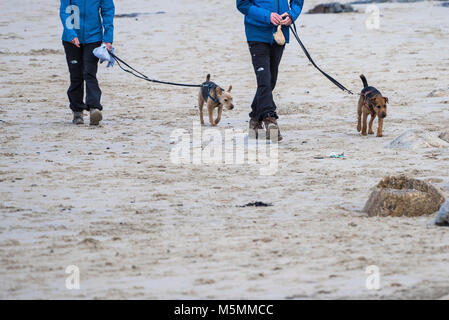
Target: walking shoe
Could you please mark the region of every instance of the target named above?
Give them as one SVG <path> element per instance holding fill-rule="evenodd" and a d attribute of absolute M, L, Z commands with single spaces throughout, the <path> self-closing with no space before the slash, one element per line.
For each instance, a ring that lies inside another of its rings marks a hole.
<path fill-rule="evenodd" d="M 73 112 L 74 117 L 73 118 L 72 123 L 76 125 L 79 125 L 84 124 L 83 116 L 83 112 Z"/>
<path fill-rule="evenodd" d="M 96 126 L 99 125 L 99 124 L 103 117 L 101 112 L 99 109 L 91 108 L 90 111 L 90 125 Z"/>
<path fill-rule="evenodd" d="M 272 142 L 277 142 L 282 141 L 283 138 L 280 132 L 280 130 L 277 122 L 275 118 L 270 116 L 267 116 L 263 121 L 265 126 L 266 132 L 266 139 L 271 141 Z"/>
<path fill-rule="evenodd" d="M 258 131 L 262 129 L 263 129 L 262 123 L 261 121 L 257 121 L 255 118 L 251 118 L 249 122 L 249 130 L 248 135 L 249 139 L 258 139 Z"/>

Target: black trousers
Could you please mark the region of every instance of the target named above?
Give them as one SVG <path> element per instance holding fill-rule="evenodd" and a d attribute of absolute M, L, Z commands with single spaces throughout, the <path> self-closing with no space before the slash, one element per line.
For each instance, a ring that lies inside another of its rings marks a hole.
<path fill-rule="evenodd" d="M 267 43 L 257 42 L 248 42 L 249 48 L 251 54 L 253 67 L 256 74 L 257 82 L 257 90 L 251 106 L 252 110 L 249 116 L 260 121 L 269 116 L 271 116 L 277 119 L 278 117 L 276 113 L 276 105 L 273 98 L 273 91 L 275 88 L 278 76 L 278 70 L 282 57 L 285 46 L 280 46 L 275 43 L 271 45 Z"/>
<path fill-rule="evenodd" d="M 70 103 L 70 109 L 75 112 L 80 112 L 84 110 L 90 110 L 90 108 L 103 109 L 100 102 L 102 93 L 100 89 L 96 75 L 98 68 L 98 63 L 99 59 L 93 54 L 93 50 L 101 45 L 101 42 L 80 45 L 80 48 L 76 47 L 73 43 L 63 41 L 67 61 L 70 74 L 70 86 L 67 92 Z M 84 104 L 84 86 L 86 86 L 86 101 Z"/>

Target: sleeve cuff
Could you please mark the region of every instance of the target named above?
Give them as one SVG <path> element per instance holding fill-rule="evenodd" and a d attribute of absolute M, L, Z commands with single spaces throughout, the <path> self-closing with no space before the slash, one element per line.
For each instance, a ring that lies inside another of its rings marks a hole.
<path fill-rule="evenodd" d="M 299 16 L 300 15 L 296 15 L 292 10 L 290 10 L 286 12 L 290 15 L 290 16 L 293 22 L 295 22 Z"/>

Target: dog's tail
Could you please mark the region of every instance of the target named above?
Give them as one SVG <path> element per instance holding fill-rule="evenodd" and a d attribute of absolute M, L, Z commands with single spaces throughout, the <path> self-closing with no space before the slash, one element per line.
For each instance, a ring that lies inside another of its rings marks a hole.
<path fill-rule="evenodd" d="M 363 83 L 364 87 L 364 88 L 368 87 L 368 83 L 366 77 L 362 74 L 361 73 L 360 77 Z"/>
<path fill-rule="evenodd" d="M 211 78 L 211 76 L 209 73 L 206 78 L 206 82 L 209 82 Z"/>

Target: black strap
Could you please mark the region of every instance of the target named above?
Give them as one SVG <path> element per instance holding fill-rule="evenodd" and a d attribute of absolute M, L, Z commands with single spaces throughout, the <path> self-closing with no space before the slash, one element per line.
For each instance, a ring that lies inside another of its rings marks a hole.
<path fill-rule="evenodd" d="M 350 94 L 352 95 L 354 93 L 348 89 L 332 77 L 325 72 L 320 69 L 313 60 L 298 35 L 295 23 L 293 22 L 290 26 L 290 28 L 297 41 L 301 47 L 304 52 L 306 56 L 315 68 L 319 71 L 328 79 L 339 88 L 343 91 L 345 91 Z"/>
<path fill-rule="evenodd" d="M 124 71 L 133 75 L 138 78 L 151 82 L 176 86 L 191 87 L 202 87 L 202 85 L 188 84 L 179 83 L 163 81 L 152 79 L 151 79 L 142 73 L 132 67 L 114 54 L 110 52 L 109 53 L 116 61 L 119 67 Z M 121 64 L 123 64 L 131 70 L 129 70 L 124 68 Z"/>

